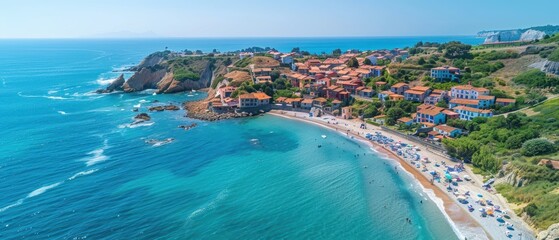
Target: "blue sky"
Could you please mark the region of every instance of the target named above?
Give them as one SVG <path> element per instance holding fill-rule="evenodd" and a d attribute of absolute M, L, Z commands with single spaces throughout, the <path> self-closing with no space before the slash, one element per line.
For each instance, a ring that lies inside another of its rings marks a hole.
<path fill-rule="evenodd" d="M 69 38 L 92 37 L 267 37 L 275 36 L 290 37 L 335 36 L 413 36 L 436 35 L 472 35 L 481 30 L 509 29 L 551 24 L 559 24 L 559 0 L 380 0 L 279 0 L 112 0 L 13 0 L 0 5 L 0 38 Z"/>

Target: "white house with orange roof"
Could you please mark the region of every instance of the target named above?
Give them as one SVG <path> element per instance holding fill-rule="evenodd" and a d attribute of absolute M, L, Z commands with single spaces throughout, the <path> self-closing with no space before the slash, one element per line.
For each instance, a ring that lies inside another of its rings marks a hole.
<path fill-rule="evenodd" d="M 490 91 L 488 89 L 484 88 L 480 88 L 474 87 L 468 84 L 469 85 L 460 85 L 452 87 L 450 92 L 451 98 L 475 99 L 478 99 L 479 96 L 485 95 L 489 95 Z"/>
<path fill-rule="evenodd" d="M 431 93 L 431 89 L 429 87 L 417 86 L 415 87 L 413 87 L 408 90 L 407 89 L 404 93 L 405 100 L 417 102 L 423 102 L 426 97 Z"/>
<path fill-rule="evenodd" d="M 271 97 L 266 94 L 262 92 L 257 92 L 253 93 L 247 93 L 239 95 L 239 100 L 238 107 L 241 108 L 257 108 L 269 106 L 270 101 Z"/>
<path fill-rule="evenodd" d="M 460 119 L 465 120 L 472 120 L 473 118 L 480 117 L 490 117 L 494 116 L 492 110 L 488 110 L 480 109 L 464 106 L 458 106 L 452 109 L 454 110 L 454 111 L 460 114 Z"/>

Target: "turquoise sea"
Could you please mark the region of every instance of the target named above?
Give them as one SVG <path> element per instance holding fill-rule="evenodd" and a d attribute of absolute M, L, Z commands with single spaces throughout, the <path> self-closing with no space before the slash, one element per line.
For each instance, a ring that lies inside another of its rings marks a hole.
<path fill-rule="evenodd" d="M 142 112 L 154 104 L 189 101 L 206 97 L 201 93 L 186 93 L 153 96 L 150 91 L 131 94 L 118 93 L 102 95 L 91 93 L 118 75 L 123 68 L 137 63 L 149 53 L 168 47 L 172 49 L 231 50 L 253 46 L 272 46 L 284 51 L 296 46 L 313 52 L 330 51 L 334 48 L 391 48 L 416 43 L 416 38 L 345 38 L 337 39 L 184 39 L 108 40 L 0 40 L 0 239 L 315 239 L 457 239 L 456 235 L 440 210 L 405 173 L 396 173 L 394 161 L 384 159 L 368 148 L 334 132 L 319 127 L 272 116 L 266 116 L 209 123 L 185 118 L 183 111 L 151 113 L 153 123 L 130 127 L 134 113 L 130 110 L 139 104 Z M 174 138 L 172 143 L 155 147 L 144 140 Z M 440 37 L 440 41 L 456 39 L 472 43 L 481 40 L 470 37 Z M 186 132 L 176 126 L 198 122 L 198 126 Z M 405 218 L 412 218 L 412 224 L 406 223 Z M 423 41 L 437 41 L 435 36 Z"/>

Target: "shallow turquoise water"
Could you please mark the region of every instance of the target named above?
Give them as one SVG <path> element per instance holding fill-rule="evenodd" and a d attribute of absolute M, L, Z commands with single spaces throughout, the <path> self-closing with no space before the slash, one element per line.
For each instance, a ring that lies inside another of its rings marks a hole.
<path fill-rule="evenodd" d="M 329 130 L 277 117 L 267 116 L 210 123 L 185 118 L 183 111 L 152 113 L 153 124 L 131 128 L 133 106 L 139 104 L 144 112 L 154 99 L 163 102 L 179 102 L 204 98 L 202 93 L 188 93 L 152 96 L 151 92 L 101 95 L 90 94 L 104 82 L 120 73 L 111 71 L 140 61 L 143 56 L 159 48 L 161 43 L 151 40 L 126 42 L 120 41 L 27 41 L 0 41 L 0 121 L 2 125 L 0 147 L 0 239 L 72 239 L 76 238 L 103 239 L 268 239 L 273 238 L 296 239 L 452 239 L 456 238 L 440 211 L 405 174 L 395 174 L 393 161 L 382 159 L 369 149 Z M 152 139 L 176 138 L 174 142 L 156 148 L 143 142 Z M 187 132 L 176 126 L 197 122 L 199 126 Z M 172 42 L 173 46 L 192 49 L 189 45 Z M 406 217 L 412 218 L 413 224 L 404 223 Z"/>

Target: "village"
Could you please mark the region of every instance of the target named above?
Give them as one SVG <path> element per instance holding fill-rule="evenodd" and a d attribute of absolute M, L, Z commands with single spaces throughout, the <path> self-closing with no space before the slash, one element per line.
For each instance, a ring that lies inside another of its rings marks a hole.
<path fill-rule="evenodd" d="M 401 62 L 410 56 L 408 50 L 395 49 L 363 52 L 354 50 L 341 53 L 336 57 L 321 59 L 313 57 L 305 57 L 296 52 L 282 53 L 272 50 L 264 54 L 278 61 L 261 68 L 256 64 L 246 65 L 250 82 L 244 85 L 222 84 L 217 90 L 214 98 L 210 100 L 209 109 L 216 113 L 239 112 L 259 113 L 273 109 L 308 112 L 310 116 L 318 117 L 324 114 L 329 114 L 345 119 L 357 118 L 376 125 L 397 126 L 407 129 L 416 129 L 414 134 L 432 141 L 440 142 L 444 138 L 455 138 L 465 133 L 465 130 L 447 125 L 447 121 L 454 119 L 470 121 L 477 117 L 489 118 L 495 114 L 491 107 L 514 105 L 517 100 L 510 98 L 498 98 L 491 95 L 489 89 L 468 84 L 455 85 L 449 90 L 438 89 L 416 83 L 378 81 L 372 82 L 372 79 L 378 79 L 392 70 L 386 64 L 393 62 Z M 459 82 L 461 77 L 460 69 L 451 66 L 431 67 L 429 77 L 438 82 Z M 249 85 L 270 86 L 276 80 L 284 80 L 293 93 L 286 96 L 272 90 L 247 92 L 245 87 Z M 366 116 L 354 106 L 356 102 L 379 105 L 379 111 L 373 116 Z M 414 106 L 413 112 L 393 114 L 388 114 L 390 107 L 400 102 L 407 102 Z M 251 52 L 242 52 L 238 54 L 241 61 L 259 57 Z M 239 69 L 233 63 L 228 69 L 229 74 L 238 74 Z"/>

